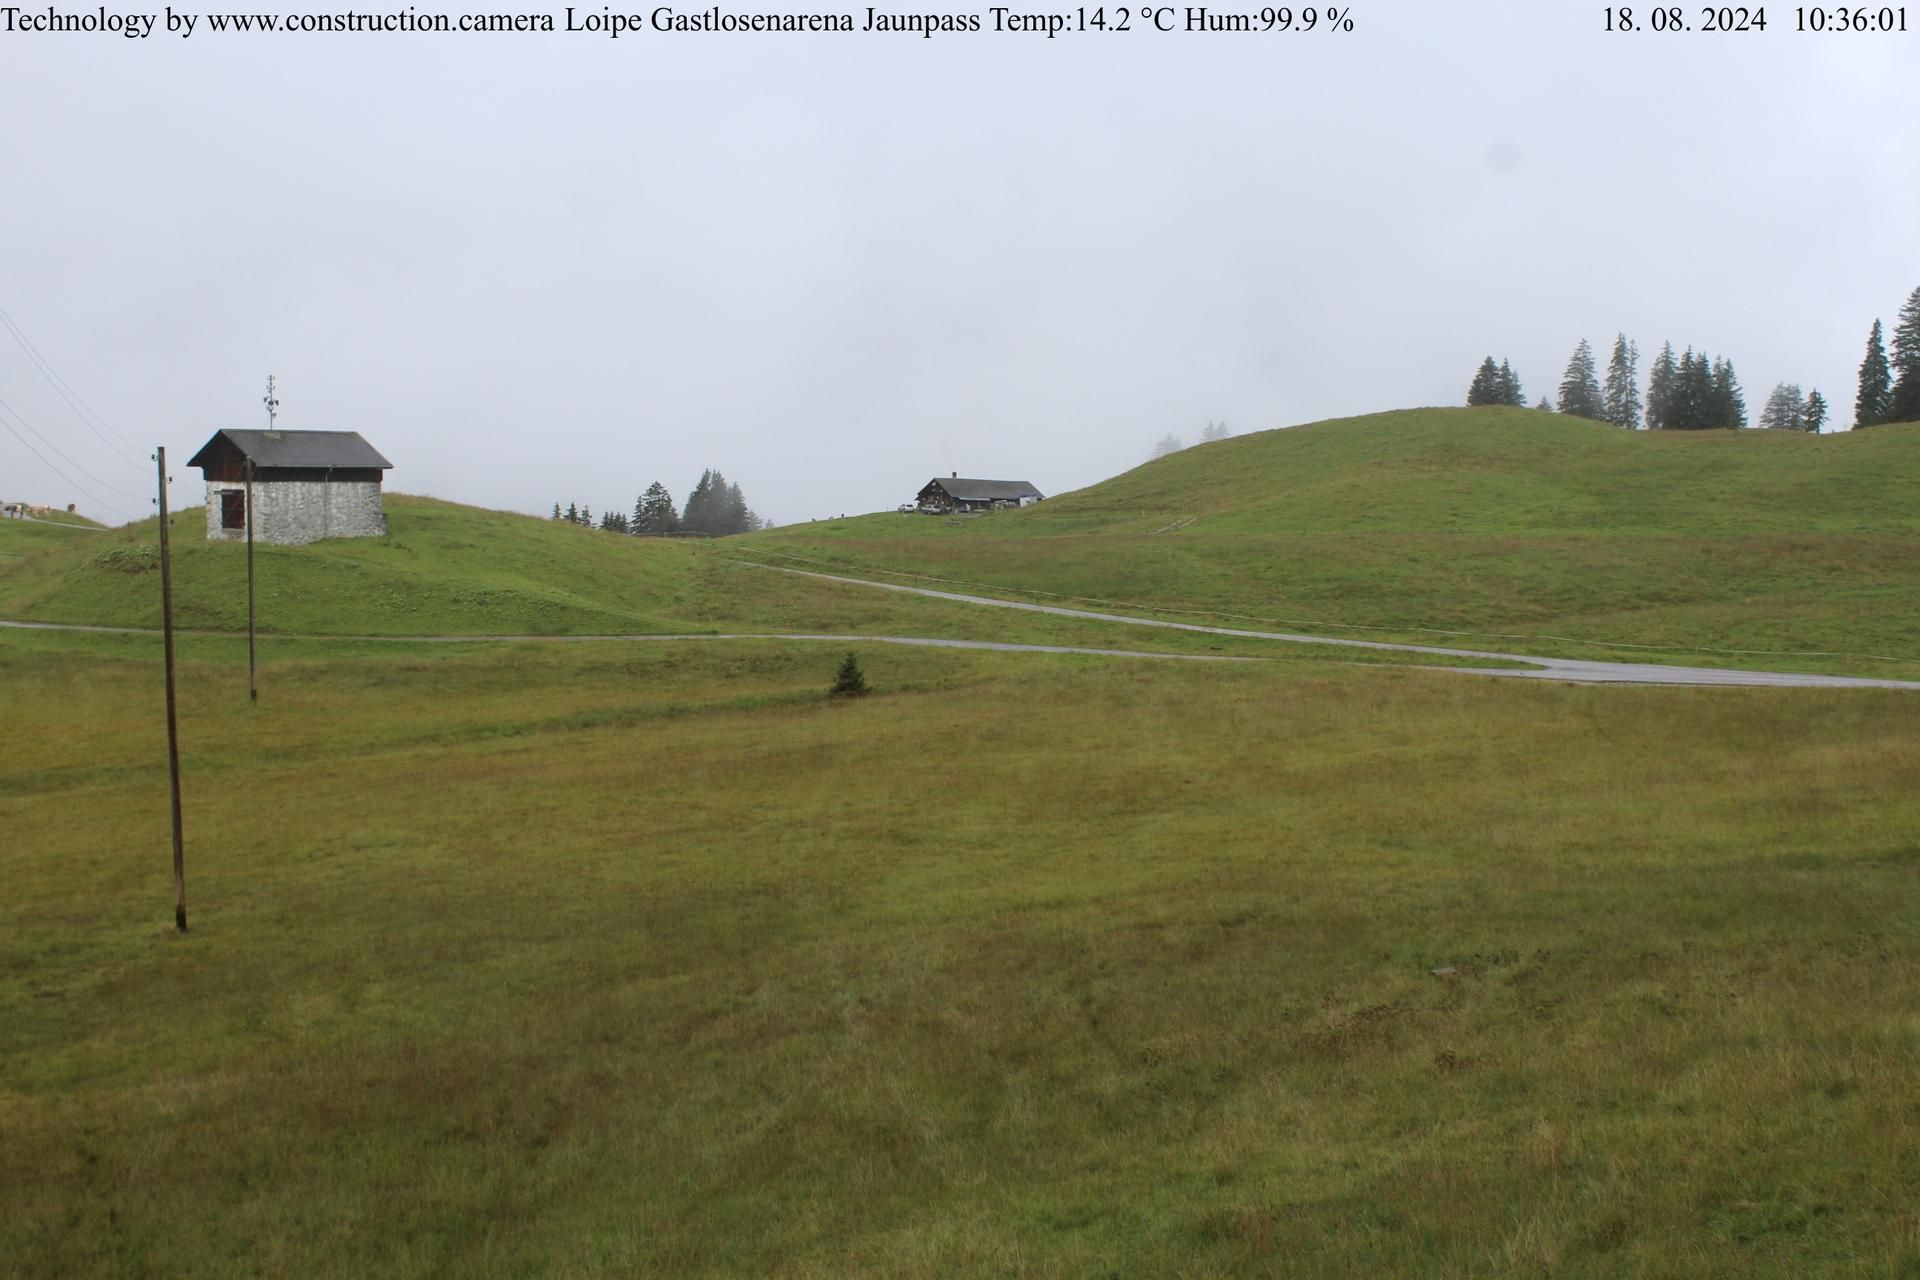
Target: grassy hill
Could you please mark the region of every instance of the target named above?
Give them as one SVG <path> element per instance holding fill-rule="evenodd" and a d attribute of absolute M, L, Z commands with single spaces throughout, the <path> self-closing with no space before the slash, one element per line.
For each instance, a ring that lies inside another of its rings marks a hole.
<path fill-rule="evenodd" d="M 1048 593 L 1147 607 L 1207 611 L 1310 628 L 1362 627 L 1432 641 L 1426 628 L 1467 632 L 1540 651 L 1570 649 L 1544 637 L 1650 646 L 1677 654 L 1710 649 L 1815 652 L 1920 657 L 1920 424 L 1831 436 L 1757 432 L 1626 433 L 1582 420 L 1515 409 L 1425 409 L 1324 422 L 1198 446 L 1026 510 L 955 519 L 889 513 L 773 531 L 748 540 L 768 555 L 797 555 L 867 572 L 890 570 L 967 582 L 999 594 Z"/>
<path fill-rule="evenodd" d="M 1401 410 L 1267 431 L 1193 447 L 1035 506 L 966 522 L 961 537 L 1005 538 L 1083 534 L 1154 534 L 1172 520 L 1194 520 L 1182 533 L 1739 534 L 1920 533 L 1920 423 L 1832 435 L 1753 431 L 1625 432 L 1591 421 L 1510 408 Z M 842 536 L 869 536 L 875 528 L 947 535 L 944 521 L 885 514 L 774 531 L 788 536 L 823 530 Z"/>
<path fill-rule="evenodd" d="M 343 539 L 296 548 L 259 545 L 255 549 L 261 623 L 267 631 L 366 634 L 539 633 L 665 630 L 658 615 L 686 595 L 689 549 L 679 544 L 621 542 L 577 527 L 394 493 L 386 501 L 392 535 L 383 539 Z M 157 520 L 83 537 L 65 536 L 52 548 L 0 568 L 0 616 L 60 622 L 156 627 L 160 620 Z M 207 541 L 201 508 L 176 512 L 172 527 L 176 621 L 184 628 L 227 630 L 246 627 L 245 544 Z"/>
<path fill-rule="evenodd" d="M 76 537 L 101 530 L 103 526 L 82 517 L 62 514 L 58 519 L 34 520 L 0 519 L 0 564 L 27 556 L 37 551 L 67 544 Z"/>
<path fill-rule="evenodd" d="M 330 540 L 301 547 L 255 546 L 259 628 L 266 635 L 366 636 L 646 634 L 785 631 L 820 634 L 908 635 L 1199 652 L 1254 652 L 1291 660 L 1311 660 L 1312 649 L 1268 655 L 1271 647 L 1187 634 L 1116 635 L 1111 627 L 1066 619 L 1020 616 L 775 574 L 737 561 L 736 541 L 632 539 L 557 522 L 392 493 L 385 498 L 391 533 L 387 538 Z M 91 533 L 62 529 L 9 542 L 0 528 L 0 618 L 146 628 L 160 626 L 157 520 Z M 239 632 L 246 628 L 245 545 L 206 540 L 203 512 L 196 508 L 175 513 L 172 528 L 176 624 L 186 630 Z"/>
<path fill-rule="evenodd" d="M 1632 433 L 1531 410 L 1430 408 L 1313 424 L 1196 447 L 1026 510 L 954 519 L 890 513 L 803 525 L 715 543 L 626 539 L 550 521 L 389 494 L 390 537 L 257 549 L 261 628 L 284 634 L 572 634 L 775 629 L 1116 643 L 1087 625 L 996 615 L 744 569 L 738 559 L 964 584 L 988 594 L 1077 600 L 1112 608 L 1369 638 L 1437 641 L 1574 656 L 1663 658 L 1889 675 L 1920 672 L 1920 424 L 1824 437 L 1758 432 Z M 97 534 L 23 524 L 0 530 L 0 618 L 157 626 L 157 531 L 149 521 Z M 244 546 L 206 541 L 199 510 L 175 516 L 177 618 L 184 627 L 230 631 L 245 626 Z"/>

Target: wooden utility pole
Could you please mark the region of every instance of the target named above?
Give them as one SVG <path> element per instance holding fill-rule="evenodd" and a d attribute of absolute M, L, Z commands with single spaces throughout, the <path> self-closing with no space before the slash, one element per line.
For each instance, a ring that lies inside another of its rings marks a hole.
<path fill-rule="evenodd" d="M 157 447 L 159 537 L 163 607 L 163 627 L 169 767 L 170 771 L 172 843 L 176 928 L 183 933 L 187 931 L 176 702 L 175 657 L 170 565 L 169 518 L 167 495 L 168 480 L 164 447 Z"/>
<path fill-rule="evenodd" d="M 257 702 L 256 627 L 254 556 L 255 524 L 254 492 L 253 485 L 255 466 L 253 459 L 249 458 L 245 460 L 246 491 L 245 495 L 246 511 L 245 516 L 247 560 L 248 620 L 249 691 L 250 701 Z"/>
<path fill-rule="evenodd" d="M 246 488 L 245 493 L 245 522 L 247 553 L 249 687 L 250 702 L 258 702 L 256 647 L 257 643 L 254 542 L 255 538 L 254 460 L 250 457 L 244 460 Z M 276 429 L 278 405 L 275 376 L 269 373 L 263 404 L 269 416 L 269 434 Z"/>

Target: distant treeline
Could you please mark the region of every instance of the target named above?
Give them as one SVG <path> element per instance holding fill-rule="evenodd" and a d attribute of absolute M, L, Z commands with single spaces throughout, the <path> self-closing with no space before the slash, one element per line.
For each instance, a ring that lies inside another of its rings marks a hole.
<path fill-rule="evenodd" d="M 722 536 L 765 528 L 768 524 L 749 507 L 738 485 L 728 481 L 718 469 L 706 469 L 682 508 L 677 508 L 668 490 L 657 480 L 636 498 L 631 514 L 607 510 L 596 520 L 586 505 L 569 503 L 564 510 L 555 502 L 551 519 L 634 536 L 653 536 L 675 534 Z"/>
<path fill-rule="evenodd" d="M 1590 344 L 1583 338 L 1571 356 L 1558 389 L 1558 412 L 1610 423 L 1624 429 L 1700 429 L 1748 426 L 1745 396 L 1731 360 L 1687 347 L 1678 357 L 1668 340 L 1650 369 L 1643 401 L 1638 377 L 1639 348 L 1622 333 L 1616 339 L 1603 381 Z M 1854 427 L 1866 427 L 1888 422 L 1920 421 L 1920 287 L 1914 289 L 1899 312 L 1889 355 L 1880 319 L 1874 319 L 1859 372 Z M 1780 383 L 1770 392 L 1757 425 L 1766 428 L 1819 432 L 1829 422 L 1830 404 L 1817 388 L 1803 393 L 1798 383 Z M 1467 393 L 1467 404 L 1527 406 L 1521 382 L 1505 358 L 1497 364 L 1488 355 L 1474 376 Z M 1543 396 L 1534 407 L 1553 412 L 1555 403 Z"/>
<path fill-rule="evenodd" d="M 1183 450 L 1186 446 L 1178 436 L 1169 433 L 1154 445 L 1150 453 L 1150 459 L 1157 459 Z M 1209 421 L 1199 434 L 1199 443 L 1209 443 L 1229 438 L 1232 434 L 1224 420 L 1217 422 Z"/>

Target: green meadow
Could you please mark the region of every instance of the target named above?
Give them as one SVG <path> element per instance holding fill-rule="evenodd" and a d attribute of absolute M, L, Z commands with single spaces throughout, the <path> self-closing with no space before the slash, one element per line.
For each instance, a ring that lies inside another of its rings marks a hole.
<path fill-rule="evenodd" d="M 240 643 L 185 642 L 182 712 L 190 933 L 172 932 L 164 748 L 151 639 L 0 636 L 10 732 L 0 746 L 6 901 L 0 945 L 0 1252 L 19 1274 L 582 1275 L 1906 1275 L 1919 1265 L 1920 929 L 1920 742 L 1909 695 L 1890 691 L 1651 690 L 1515 685 L 1442 673 L 1305 663 L 1225 665 L 863 648 L 873 696 L 827 698 L 837 647 L 745 641 L 448 646 L 282 642 L 251 708 Z"/>
<path fill-rule="evenodd" d="M 389 498 L 390 538 L 261 550 L 261 701 L 249 704 L 244 639 L 189 633 L 178 646 L 189 933 L 173 930 L 163 698 L 156 636 L 0 630 L 0 1270 L 27 1276 L 1915 1276 L 1920 1266 L 1920 705 L 1910 691 L 1587 687 L 1462 676 L 1338 651 L 1021 615 L 778 574 L 746 563 L 815 563 L 1267 616 L 1293 611 L 1270 556 L 1324 549 L 1330 606 L 1395 618 L 1446 593 L 1385 569 L 1392 546 L 1504 540 L 1508 569 L 1458 609 L 1475 624 L 1596 619 L 1691 646 L 1746 633 L 1797 646 L 1864 626 L 1901 653 L 1915 601 L 1910 554 L 1854 565 L 1875 541 L 1913 550 L 1899 429 L 1830 455 L 1807 510 L 1852 492 L 1862 513 L 1789 534 L 1781 498 L 1670 502 L 1618 443 L 1572 434 L 1599 462 L 1539 457 L 1462 531 L 1380 501 L 1362 521 L 1330 475 L 1374 450 L 1381 485 L 1402 485 L 1445 426 L 1487 446 L 1538 415 L 1429 412 L 1210 444 L 1032 510 L 959 521 L 888 514 L 708 543 L 633 540 L 425 499 Z M 1 527 L 0 617 L 146 628 L 158 621 L 151 523 L 28 546 Z M 174 524 L 181 625 L 219 634 L 245 626 L 244 548 L 206 543 L 193 510 Z M 1230 664 L 724 637 L 735 632 L 943 636 L 1262 658 Z M 1803 444 L 1732 437 L 1646 444 L 1703 470 L 1738 456 L 1723 497 L 1806 463 Z M 1576 536 L 1549 509 L 1610 457 L 1629 513 Z M 1630 583 L 1589 571 L 1704 538 L 1732 568 Z M 1293 486 L 1263 508 L 1201 498 L 1208 457 Z M 1723 576 L 1772 572 L 1805 592 L 1721 599 Z M 850 647 L 875 691 L 855 700 L 826 693 Z M 1515 492 L 1560 493 L 1530 517 Z M 1819 573 L 1805 539 L 1848 566 Z M 1327 451 L 1266 468 L 1271 451 Z"/>
<path fill-rule="evenodd" d="M 0 519 L 0 567 L 40 551 L 65 546 L 90 533 L 98 532 L 102 526 L 89 522 L 82 523 L 83 517 L 62 515 L 59 519 L 38 519 L 34 520 Z"/>
<path fill-rule="evenodd" d="M 1279 662 L 1328 657 L 1345 662 L 1451 664 L 1445 658 L 1283 645 L 1160 630 L 1139 630 L 1057 617 L 1014 613 L 800 578 L 769 570 L 737 540 L 642 539 L 419 497 L 391 493 L 385 498 L 391 533 L 384 539 L 334 540 L 301 547 L 255 546 L 257 626 L 270 645 L 287 636 L 376 637 L 653 635 L 779 633 L 911 636 L 1261 657 Z M 0 522 L 0 619 L 158 630 L 161 624 L 158 523 L 151 519 L 110 531 L 55 540 L 10 538 L 18 522 Z M 202 508 L 175 512 L 170 527 L 176 626 L 186 631 L 244 633 L 247 623 L 245 544 L 207 541 Z"/>

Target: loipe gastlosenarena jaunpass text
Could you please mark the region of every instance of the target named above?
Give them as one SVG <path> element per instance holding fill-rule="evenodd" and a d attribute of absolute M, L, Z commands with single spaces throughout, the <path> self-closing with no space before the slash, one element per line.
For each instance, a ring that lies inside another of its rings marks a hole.
<path fill-rule="evenodd" d="M 927 39 L 937 32 L 981 31 L 981 17 L 971 14 L 888 13 L 869 5 L 862 20 L 849 13 L 734 13 L 715 6 L 699 13 L 683 13 L 667 6 L 657 7 L 644 17 L 637 13 L 618 13 L 603 5 L 599 12 L 584 12 L 573 7 L 565 8 L 565 31 L 606 34 L 610 38 L 650 29 L 659 32 L 889 32 L 918 34 Z"/>

